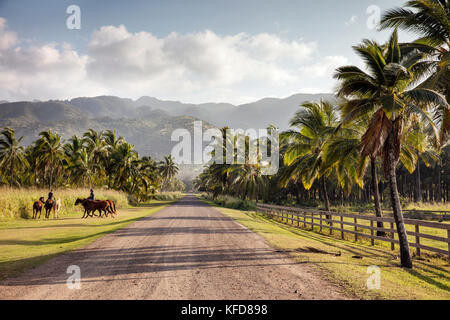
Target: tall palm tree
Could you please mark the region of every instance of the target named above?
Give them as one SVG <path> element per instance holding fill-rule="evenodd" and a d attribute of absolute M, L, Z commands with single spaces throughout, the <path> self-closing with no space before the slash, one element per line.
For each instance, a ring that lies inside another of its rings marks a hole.
<path fill-rule="evenodd" d="M 9 184 L 11 188 L 16 181 L 16 172 L 20 170 L 28 165 L 27 161 L 25 157 L 25 151 L 24 147 L 20 145 L 23 138 L 22 136 L 18 139 L 15 138 L 15 131 L 12 129 L 7 127 L 1 132 L 0 143 L 0 166 L 3 168 L 7 168 L 5 174 L 9 175 Z"/>
<path fill-rule="evenodd" d="M 107 155 L 108 147 L 105 141 L 104 132 L 98 132 L 90 128 L 83 136 L 86 143 L 87 150 L 90 155 L 91 161 L 95 164 L 94 168 L 94 172 L 95 176 L 99 178 L 103 176 L 102 168 L 101 165 L 104 159 Z"/>
<path fill-rule="evenodd" d="M 138 153 L 134 150 L 134 146 L 126 142 L 120 144 L 116 152 L 112 155 L 114 163 L 114 171 L 117 173 L 115 178 L 117 187 L 122 190 L 125 190 L 128 180 L 131 176 L 133 172 L 134 168 L 135 162 L 139 158 Z"/>
<path fill-rule="evenodd" d="M 230 166 L 231 171 L 230 172 L 232 179 L 232 183 L 237 193 L 241 195 L 242 199 L 246 199 L 247 198 L 251 200 L 255 199 L 258 204 L 259 195 L 266 189 L 267 185 L 267 177 L 262 175 L 261 171 L 261 167 L 258 165 L 245 164 L 245 165 Z"/>
<path fill-rule="evenodd" d="M 330 174 L 331 170 L 325 166 L 325 154 L 326 146 L 333 134 L 338 123 L 338 112 L 330 102 L 322 101 L 318 103 L 310 102 L 302 104 L 303 110 L 296 113 L 290 123 L 291 127 L 296 127 L 298 131 L 293 130 L 285 132 L 281 136 L 282 142 L 288 145 L 284 157 L 284 162 L 287 167 L 284 175 L 280 181 L 282 186 L 286 186 L 290 180 L 299 181 L 301 180 L 306 190 L 310 190 L 315 180 L 320 180 L 321 184 L 324 203 L 326 211 L 330 211 L 326 177 Z"/>
<path fill-rule="evenodd" d="M 398 28 L 416 33 L 420 38 L 412 43 L 402 45 L 403 51 L 407 53 L 413 50 L 419 50 L 428 54 L 428 58 L 422 65 L 427 72 L 427 79 L 420 85 L 425 88 L 438 89 L 443 91 L 448 102 L 450 99 L 450 1 L 446 0 L 413 0 L 407 2 L 403 8 L 396 8 L 386 11 L 381 20 L 381 29 L 394 28 Z M 450 134 L 450 110 L 443 105 L 439 105 L 436 111 L 436 120 L 440 125 L 440 140 L 443 145 Z"/>
<path fill-rule="evenodd" d="M 178 166 L 175 164 L 171 155 L 164 157 L 164 160 L 160 162 L 160 168 L 161 174 L 164 180 L 165 185 L 166 184 L 173 179 L 178 172 L 179 170 Z"/>
<path fill-rule="evenodd" d="M 108 178 L 108 188 L 111 189 L 113 179 L 115 174 L 115 170 L 114 155 L 117 151 L 120 145 L 126 142 L 123 137 L 117 137 L 115 130 L 111 131 L 112 130 L 107 130 L 104 134 L 104 139 L 106 146 L 106 151 L 103 157 L 102 163 L 106 174 Z"/>
<path fill-rule="evenodd" d="M 404 124 L 407 118 L 415 114 L 430 126 L 436 125 L 425 111 L 439 104 L 449 108 L 444 96 L 431 89 L 413 87 L 422 74 L 415 68 L 423 59 L 423 55 L 417 52 L 411 52 L 408 56 L 403 56 L 398 43 L 398 36 L 396 30 L 386 45 L 382 46 L 373 41 L 364 40 L 362 44 L 354 47 L 355 52 L 365 61 L 368 71 L 366 72 L 354 66 L 346 66 L 338 69 L 334 77 L 340 81 L 339 95 L 350 100 L 343 106 L 342 111 L 344 116 L 343 123 L 347 123 L 368 115 L 372 117 L 369 126 L 361 140 L 362 146 L 361 154 L 363 158 L 369 156 L 376 157 L 381 155 L 383 160 L 383 170 L 389 182 L 392 205 L 399 238 L 402 267 L 412 268 L 412 263 L 397 186 L 396 169 L 400 156 Z"/>
<path fill-rule="evenodd" d="M 40 165 L 44 168 L 44 175 L 47 175 L 49 184 L 49 188 L 56 184 L 56 177 L 61 171 L 63 167 L 66 156 L 64 150 L 62 141 L 62 137 L 58 134 L 49 129 L 40 133 L 40 138 L 36 143 L 38 149 L 39 157 L 39 161 Z"/>
<path fill-rule="evenodd" d="M 79 186 L 89 186 L 90 189 L 95 181 L 95 177 L 94 173 L 96 164 L 92 160 L 91 155 L 84 147 L 77 155 L 77 156 L 70 164 L 69 169 L 71 173 L 71 182 Z"/>

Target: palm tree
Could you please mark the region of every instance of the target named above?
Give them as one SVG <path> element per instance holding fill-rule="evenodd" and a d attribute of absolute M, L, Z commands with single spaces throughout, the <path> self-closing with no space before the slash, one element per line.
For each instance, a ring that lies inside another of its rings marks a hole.
<path fill-rule="evenodd" d="M 36 143 L 38 149 L 39 157 L 39 161 L 40 165 L 44 168 L 44 175 L 48 175 L 49 187 L 50 189 L 55 181 L 56 185 L 56 177 L 58 173 L 62 170 L 66 157 L 63 146 L 62 141 L 62 137 L 56 133 L 50 130 L 40 132 L 40 138 Z"/>
<path fill-rule="evenodd" d="M 112 155 L 114 163 L 114 170 L 116 173 L 116 186 L 121 190 L 125 190 L 128 179 L 130 178 L 132 174 L 134 169 L 135 161 L 139 158 L 138 153 L 134 150 L 134 146 L 126 142 L 124 142 L 118 146 L 117 152 Z"/>
<path fill-rule="evenodd" d="M 107 130 L 104 134 L 104 139 L 106 146 L 106 152 L 102 160 L 105 173 L 108 177 L 108 187 L 110 190 L 112 186 L 112 182 L 115 172 L 114 154 L 116 153 L 120 145 L 124 143 L 125 139 L 122 137 L 117 138 L 115 131 Z"/>
<path fill-rule="evenodd" d="M 318 103 L 310 102 L 302 104 L 303 110 L 297 112 L 291 121 L 291 127 L 296 127 L 299 131 L 287 131 L 281 135 L 282 142 L 288 145 L 284 157 L 284 162 L 287 167 L 284 175 L 280 181 L 282 186 L 286 186 L 290 180 L 299 181 L 301 180 L 306 190 L 311 188 L 315 180 L 320 180 L 321 184 L 324 203 L 326 211 L 330 211 L 326 177 L 330 174 L 331 170 L 325 166 L 325 154 L 326 146 L 334 132 L 338 123 L 338 117 L 337 110 L 328 102 L 322 101 Z"/>
<path fill-rule="evenodd" d="M 341 81 L 338 95 L 350 100 L 342 107 L 344 118 L 342 123 L 347 123 L 365 116 L 370 115 L 371 119 L 369 126 L 361 140 L 362 147 L 361 156 L 365 157 L 369 156 L 376 157 L 381 155 L 383 159 L 383 170 L 389 182 L 392 205 L 399 238 L 402 267 L 412 268 L 412 263 L 397 186 L 396 169 L 400 156 L 404 124 L 408 117 L 415 115 L 431 126 L 435 125 L 432 120 L 425 111 L 439 104 L 448 107 L 444 97 L 434 90 L 414 87 L 414 85 L 422 75 L 415 67 L 423 60 L 423 55 L 417 52 L 413 52 L 406 56 L 402 55 L 398 41 L 397 31 L 395 31 L 386 45 L 382 46 L 373 41 L 364 40 L 362 45 L 354 47 L 355 52 L 365 61 L 368 71 L 366 72 L 354 66 L 346 66 L 338 69 L 334 77 Z"/>
<path fill-rule="evenodd" d="M 9 184 L 11 188 L 15 182 L 16 172 L 28 165 L 27 161 L 25 157 L 25 151 L 24 147 L 20 145 L 23 138 L 22 136 L 18 139 L 15 138 L 15 131 L 12 129 L 7 127 L 1 132 L 0 145 L 0 166 L 3 168 L 8 168 L 5 174 L 9 175 Z"/>
<path fill-rule="evenodd" d="M 77 154 L 77 158 L 72 161 L 69 167 L 71 174 L 71 182 L 80 186 L 88 186 L 91 188 L 95 181 L 95 177 L 94 173 L 95 169 L 95 164 L 87 150 L 84 148 Z"/>
<path fill-rule="evenodd" d="M 97 177 L 103 176 L 102 169 L 100 165 L 103 161 L 106 156 L 107 156 L 108 148 L 107 144 L 106 144 L 103 131 L 97 133 L 94 129 L 89 129 L 83 136 L 86 143 L 88 153 L 90 153 L 90 157 L 92 162 L 94 162 L 95 166 L 94 173 Z"/>
<path fill-rule="evenodd" d="M 175 164 L 171 155 L 164 157 L 164 160 L 160 162 L 160 171 L 162 176 L 164 180 L 164 184 L 166 184 L 175 177 L 175 176 L 178 172 L 179 169 L 177 165 Z"/>
<path fill-rule="evenodd" d="M 421 38 L 410 44 L 403 44 L 402 49 L 406 53 L 416 49 L 428 54 L 428 59 L 424 62 L 422 66 L 427 72 L 427 79 L 420 85 L 425 88 L 436 89 L 442 90 L 446 97 L 447 101 L 450 101 L 450 5 L 450 1 L 442 0 L 413 0 L 406 3 L 404 8 L 396 8 L 386 11 L 381 20 L 381 29 L 394 28 L 398 28 L 418 34 Z M 450 110 L 443 105 L 439 105 L 436 111 L 436 120 L 440 125 L 440 140 L 443 145 L 450 133 Z"/>
<path fill-rule="evenodd" d="M 257 204 L 259 197 L 260 193 L 266 189 L 267 185 L 267 177 L 262 175 L 260 166 L 258 165 L 245 164 L 245 165 L 230 166 L 230 174 L 232 178 L 232 184 L 237 193 L 240 194 L 244 201 L 247 197 L 251 200 L 255 199 Z"/>

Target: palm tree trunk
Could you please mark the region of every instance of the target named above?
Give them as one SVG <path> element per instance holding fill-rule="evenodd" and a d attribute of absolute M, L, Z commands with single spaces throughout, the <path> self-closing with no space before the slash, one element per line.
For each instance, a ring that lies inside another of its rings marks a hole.
<path fill-rule="evenodd" d="M 330 212 L 330 206 L 327 189 L 326 182 L 326 178 L 324 177 L 322 177 L 322 190 L 325 209 L 328 212 Z M 330 220 L 332 219 L 331 215 L 326 215 L 326 219 Z M 333 224 L 331 222 L 327 222 L 331 225 Z"/>
<path fill-rule="evenodd" d="M 412 268 L 412 262 L 406 230 L 404 224 L 402 211 L 398 192 L 396 174 L 396 165 L 397 161 L 395 155 L 395 151 L 393 147 L 394 144 L 390 141 L 389 145 L 390 145 L 388 152 L 388 159 L 384 159 L 388 162 L 388 174 L 390 190 L 391 199 L 393 211 L 394 218 L 396 225 L 399 239 L 400 251 L 401 265 L 406 268 Z M 388 139 L 393 140 L 393 136 Z"/>
<path fill-rule="evenodd" d="M 377 218 L 382 218 L 382 212 L 380 202 L 380 198 L 378 186 L 377 172 L 376 169 L 376 163 L 374 158 L 371 158 L 371 165 L 372 181 L 372 185 L 374 196 L 375 213 Z M 377 230 L 377 236 L 383 237 L 387 235 L 385 232 L 380 230 Z M 379 221 L 377 221 L 377 228 L 385 229 L 384 228 L 383 222 Z"/>
<path fill-rule="evenodd" d="M 10 169 L 10 175 L 9 173 L 10 179 L 10 188 L 12 187 L 13 181 L 13 176 L 14 166 L 14 162 L 15 161 L 11 160 Z"/>
<path fill-rule="evenodd" d="M 416 172 L 416 180 L 415 187 L 416 185 L 415 194 L 415 202 L 422 202 L 422 193 L 420 179 L 421 179 L 420 172 L 420 158 L 418 158 Z"/>
<path fill-rule="evenodd" d="M 441 186 L 441 169 L 440 165 L 437 165 L 437 179 L 436 199 L 437 202 L 440 203 L 442 199 Z"/>

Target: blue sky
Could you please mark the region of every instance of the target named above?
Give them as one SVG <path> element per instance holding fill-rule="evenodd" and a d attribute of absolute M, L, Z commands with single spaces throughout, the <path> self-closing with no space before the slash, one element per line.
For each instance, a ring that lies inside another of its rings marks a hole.
<path fill-rule="evenodd" d="M 144 95 L 195 103 L 211 101 L 241 103 L 269 96 L 283 97 L 300 92 L 329 92 L 333 90 L 332 70 L 341 64 L 361 64 L 350 48 L 366 37 L 385 41 L 389 33 L 367 28 L 367 20 L 371 18 L 367 7 L 375 5 L 383 10 L 404 4 L 405 0 L 348 0 L 338 1 L 326 0 L 308 1 L 298 0 L 258 1 L 254 0 L 228 1 L 203 0 L 151 1 L 136 0 L 124 1 L 54 1 L 0 0 L 0 17 L 4 20 L 0 29 L 0 50 L 3 36 L 5 54 L 0 57 L 0 100 L 43 99 L 109 94 L 135 98 Z M 66 29 L 66 8 L 73 3 L 81 8 L 81 30 Z M 403 41 L 414 39 L 411 35 L 401 34 Z M 39 79 L 39 83 L 33 83 L 32 72 Z M 26 66 L 13 65 L 27 60 Z M 2 81 L 8 87 L 1 90 Z"/>

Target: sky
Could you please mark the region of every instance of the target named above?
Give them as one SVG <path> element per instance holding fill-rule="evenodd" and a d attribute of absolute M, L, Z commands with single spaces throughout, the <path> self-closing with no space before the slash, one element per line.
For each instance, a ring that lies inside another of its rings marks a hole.
<path fill-rule="evenodd" d="M 389 38 L 389 31 L 380 32 L 374 26 L 379 12 L 402 5 L 406 0 L 318 0 L 314 1 L 298 0 L 131 0 L 125 1 L 107 0 L 39 0 L 0 0 L 0 99 L 9 101 L 30 100 L 69 99 L 81 96 L 113 95 L 131 99 L 147 96 L 190 103 L 221 102 L 241 104 L 267 97 L 284 98 L 297 93 L 325 93 L 334 92 L 336 84 L 331 75 L 337 67 L 350 64 L 363 67 L 360 60 L 351 49 L 366 37 L 383 42 Z M 80 10 L 80 19 L 73 19 L 73 11 L 66 13 L 70 5 L 76 5 Z M 414 39 L 413 35 L 400 33 L 400 41 L 410 41 Z M 68 19 L 72 26 L 79 22 L 79 29 L 67 28 Z"/>

